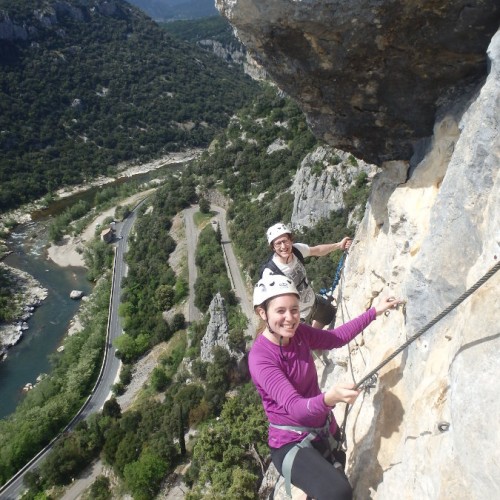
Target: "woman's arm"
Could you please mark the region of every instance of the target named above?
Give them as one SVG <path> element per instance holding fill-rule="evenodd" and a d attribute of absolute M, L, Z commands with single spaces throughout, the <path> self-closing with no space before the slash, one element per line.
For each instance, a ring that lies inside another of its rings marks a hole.
<path fill-rule="evenodd" d="M 390 297 L 379 301 L 378 305 L 371 308 L 367 311 L 356 318 L 332 330 L 319 330 L 310 326 L 303 324 L 299 327 L 310 331 L 308 335 L 309 342 L 312 349 L 331 349 L 344 346 L 365 329 L 379 315 L 392 308 L 396 308 L 401 304 L 405 302 L 401 300 Z"/>
<path fill-rule="evenodd" d="M 270 405 L 268 399 L 276 403 L 276 409 L 283 408 L 285 414 L 292 418 L 297 424 L 307 426 L 311 425 L 310 419 L 325 415 L 329 412 L 329 408 L 325 403 L 323 393 L 313 397 L 304 397 L 299 393 L 279 366 L 271 359 L 250 357 L 249 362 L 250 371 L 254 382 L 264 394 L 263 399 L 264 406 L 268 409 Z M 303 378 L 314 377 L 317 381 L 317 374 L 313 364 Z"/>
<path fill-rule="evenodd" d="M 376 317 L 376 309 L 373 307 L 356 318 L 332 330 L 323 330 L 317 329 L 305 324 L 301 324 L 299 328 L 306 330 L 307 337 L 309 342 L 310 348 L 317 349 L 327 350 L 344 346 L 367 327 Z"/>

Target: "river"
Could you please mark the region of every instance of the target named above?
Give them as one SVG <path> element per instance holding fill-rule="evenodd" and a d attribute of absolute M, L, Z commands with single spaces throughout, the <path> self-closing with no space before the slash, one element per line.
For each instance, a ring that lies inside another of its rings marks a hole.
<path fill-rule="evenodd" d="M 8 242 L 12 253 L 3 260 L 6 264 L 27 272 L 38 280 L 42 286 L 48 290 L 48 296 L 36 310 L 28 321 L 29 329 L 25 331 L 22 339 L 17 345 L 9 349 L 7 358 L 0 363 L 0 419 L 13 412 L 23 396 L 22 389 L 27 382 L 34 384 L 38 375 L 50 372 L 49 355 L 55 352 L 66 332 L 72 319 L 78 310 L 80 303 L 69 298 L 70 291 L 74 289 L 82 290 L 87 294 L 91 292 L 92 287 L 85 277 L 85 269 L 72 267 L 61 268 L 45 257 L 44 247 L 46 242 L 41 236 L 34 241 L 31 236 L 37 228 L 37 223 L 30 223 L 17 228 Z"/>
<path fill-rule="evenodd" d="M 46 228 L 50 217 L 58 214 L 79 200 L 92 200 L 97 190 L 102 188 L 96 187 L 55 202 L 46 209 L 32 214 L 33 222 L 18 226 L 12 234 L 7 243 L 12 253 L 3 260 L 6 264 L 27 272 L 38 280 L 42 286 L 48 290 L 48 296 L 36 310 L 28 322 L 29 329 L 25 331 L 22 339 L 17 345 L 10 348 L 6 359 L 0 363 L 0 418 L 4 418 L 14 412 L 16 407 L 23 398 L 23 387 L 28 383 L 34 384 L 40 374 L 50 372 L 50 356 L 54 354 L 68 330 L 69 325 L 79 308 L 80 302 L 68 298 L 72 289 L 82 290 L 86 294 L 91 293 L 92 284 L 86 280 L 86 268 L 76 267 L 60 267 L 46 258 L 47 234 Z M 115 184 L 127 182 L 145 182 L 164 175 L 166 171 L 179 170 L 184 164 L 175 164 L 145 173 L 117 180 Z"/>

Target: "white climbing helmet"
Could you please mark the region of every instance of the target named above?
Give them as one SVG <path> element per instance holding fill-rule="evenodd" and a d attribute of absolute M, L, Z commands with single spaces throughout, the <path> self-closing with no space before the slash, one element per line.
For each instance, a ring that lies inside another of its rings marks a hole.
<path fill-rule="evenodd" d="M 253 296 L 253 304 L 254 308 L 261 305 L 269 299 L 286 294 L 295 294 L 299 299 L 300 297 L 296 287 L 292 280 L 283 275 L 276 274 L 272 275 L 267 275 L 260 279 L 255 286 Z"/>
<path fill-rule="evenodd" d="M 268 244 L 272 244 L 272 241 L 282 235 L 287 234 L 292 234 L 292 232 L 288 226 L 283 223 L 280 222 L 272 226 L 268 229 L 266 234 L 267 236 Z"/>

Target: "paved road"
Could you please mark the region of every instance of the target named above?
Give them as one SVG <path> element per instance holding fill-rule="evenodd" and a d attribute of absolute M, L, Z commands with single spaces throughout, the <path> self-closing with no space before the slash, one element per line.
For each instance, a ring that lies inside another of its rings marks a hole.
<path fill-rule="evenodd" d="M 256 318 L 253 310 L 251 298 L 249 296 L 248 291 L 241 273 L 239 265 L 233 249 L 232 243 L 229 237 L 227 226 L 226 210 L 220 207 L 212 205 L 212 209 L 217 213 L 215 217 L 219 225 L 221 232 L 223 249 L 225 254 L 226 262 L 235 294 L 239 299 L 242 310 L 249 320 L 249 324 L 247 332 L 253 336 L 254 330 L 254 323 Z"/>
<path fill-rule="evenodd" d="M 186 320 L 189 322 L 196 321 L 201 319 L 201 313 L 194 303 L 195 294 L 194 287 L 197 277 L 197 270 L 195 262 L 195 255 L 198 237 L 198 230 L 193 219 L 194 214 L 198 211 L 199 207 L 195 205 L 184 210 L 184 217 L 188 266 L 189 282 L 189 291 L 187 316 Z"/>
<path fill-rule="evenodd" d="M 242 308 L 247 317 L 255 317 L 251 305 L 230 240 L 228 235 L 225 210 L 220 207 L 211 206 L 217 213 L 215 217 L 221 229 L 222 241 L 226 259 L 226 263 L 236 295 L 240 298 Z M 201 314 L 194 304 L 194 286 L 197 276 L 197 269 L 195 263 L 195 255 L 199 231 L 194 222 L 193 216 L 200 208 L 196 205 L 184 210 L 184 215 L 189 281 L 189 288 L 188 309 L 186 319 L 189 322 L 201 319 Z M 68 489 L 61 500 L 76 500 L 90 486 L 102 471 L 102 461 L 96 461 L 89 470 Z M 181 486 L 177 485 L 167 492 L 166 500 L 176 500 L 184 498 L 185 494 Z M 253 335 L 255 328 L 250 320 L 248 331 Z"/>
<path fill-rule="evenodd" d="M 121 362 L 115 357 L 115 349 L 112 343 L 115 338 L 120 335 L 122 331 L 118 309 L 121 298 L 121 285 L 122 279 L 126 274 L 126 265 L 124 261 L 124 255 L 127 249 L 128 237 L 136 218 L 136 210 L 123 222 L 116 224 L 116 233 L 119 238 L 116 242 L 115 268 L 113 278 L 108 329 L 109 335 L 106 347 L 104 364 L 93 392 L 82 409 L 75 418 L 71 421 L 66 430 L 70 430 L 79 422 L 92 413 L 99 411 L 110 396 L 110 391 L 117 378 Z M 20 495 L 24 488 L 23 483 L 25 472 L 38 468 L 59 438 L 59 436 L 43 450 L 8 482 L 0 491 L 0 500 L 14 500 Z"/>
<path fill-rule="evenodd" d="M 228 233 L 225 209 L 212 205 L 211 208 L 216 214 L 214 218 L 220 227 L 222 239 L 222 245 L 225 255 L 226 264 L 232 287 L 236 295 L 240 300 L 241 306 L 245 314 L 250 320 L 254 315 L 249 296 L 243 279 L 240 270 Z M 184 215 L 186 239 L 189 280 L 188 316 L 187 321 L 194 321 L 201 318 L 201 314 L 194 304 L 194 300 L 195 296 L 194 287 L 197 277 L 197 268 L 195 262 L 195 255 L 199 232 L 194 222 L 193 216 L 199 209 L 198 204 L 184 210 Z"/>

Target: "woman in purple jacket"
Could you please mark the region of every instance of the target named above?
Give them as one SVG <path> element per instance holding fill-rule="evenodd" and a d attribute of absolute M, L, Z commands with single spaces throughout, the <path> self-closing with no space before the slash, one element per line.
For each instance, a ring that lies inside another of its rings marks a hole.
<path fill-rule="evenodd" d="M 285 276 L 273 275 L 263 277 L 256 285 L 253 299 L 254 309 L 267 326 L 256 339 L 249 353 L 249 366 L 252 379 L 261 397 L 270 424 L 268 438 L 272 460 L 278 471 L 283 474 L 287 483 L 287 490 L 290 495 L 290 482 L 305 492 L 309 497 L 319 500 L 352 499 L 352 489 L 342 470 L 333 465 L 334 460 L 328 437 L 336 435 L 338 428 L 332 409 L 338 402 L 353 403 L 361 391 L 354 389 L 354 384 L 340 383 L 323 392 L 319 389 L 318 378 L 311 350 L 328 350 L 344 346 L 387 309 L 398 306 L 402 301 L 387 299 L 349 322 L 332 330 L 320 330 L 300 322 L 299 294 L 293 282 Z"/>

